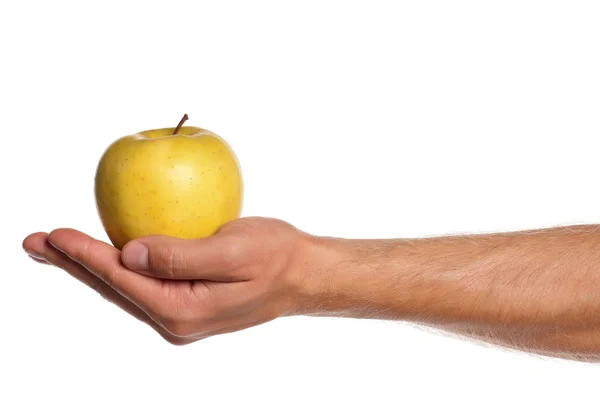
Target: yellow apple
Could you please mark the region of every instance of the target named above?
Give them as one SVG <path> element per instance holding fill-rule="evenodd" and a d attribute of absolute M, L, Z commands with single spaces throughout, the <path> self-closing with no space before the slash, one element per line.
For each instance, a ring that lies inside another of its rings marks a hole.
<path fill-rule="evenodd" d="M 120 249 L 130 240 L 147 235 L 159 234 L 191 239 L 210 236 L 224 224 L 239 217 L 242 209 L 243 195 L 243 184 L 239 162 L 233 150 L 224 139 L 212 132 L 201 128 L 182 125 L 189 118 L 185 115 L 177 127 L 149 130 L 122 137 L 111 144 L 102 155 L 97 168 L 95 179 L 95 195 L 98 213 L 104 228 L 113 245 Z"/>

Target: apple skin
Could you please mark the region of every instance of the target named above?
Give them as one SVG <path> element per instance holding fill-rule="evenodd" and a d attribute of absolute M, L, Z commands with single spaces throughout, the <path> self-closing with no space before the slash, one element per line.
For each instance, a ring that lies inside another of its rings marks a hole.
<path fill-rule="evenodd" d="M 97 210 L 103 226 L 112 244 L 120 250 L 130 240 L 149 235 L 165 235 L 189 239 L 211 236 L 224 224 L 240 217 L 243 203 L 243 184 L 240 166 L 236 155 L 225 140 L 208 130 L 191 126 L 183 126 L 174 134 L 175 128 L 165 128 L 145 131 L 118 139 L 107 148 L 100 159 L 95 176 L 95 195 Z"/>

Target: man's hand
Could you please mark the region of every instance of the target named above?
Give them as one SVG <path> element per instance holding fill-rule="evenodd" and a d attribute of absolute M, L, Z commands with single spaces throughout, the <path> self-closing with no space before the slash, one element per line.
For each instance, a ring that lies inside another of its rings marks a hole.
<path fill-rule="evenodd" d="M 261 218 L 242 218 L 226 225 L 212 237 L 194 240 L 184 240 L 167 237 L 151 236 L 129 242 L 121 252 L 112 246 L 70 229 L 34 234 L 25 239 L 24 248 L 38 261 L 55 264 L 134 316 L 150 325 L 173 344 L 185 344 L 213 335 L 235 331 L 265 322 L 280 316 L 300 314 L 402 320 L 428 325 L 504 346 L 548 355 L 592 361 L 600 360 L 600 228 L 596 226 L 577 226 L 510 233 L 414 239 L 359 240 L 317 237 L 304 233 L 281 221 Z"/>
<path fill-rule="evenodd" d="M 283 221 L 260 218 L 244 218 L 225 225 L 218 233 L 206 239 L 185 240 L 161 236 L 149 236 L 128 243 L 121 252 L 112 246 L 72 229 L 56 229 L 49 234 L 38 233 L 28 236 L 23 243 L 24 249 L 37 261 L 55 265 L 95 290 L 105 298 L 152 327 L 171 343 L 182 345 L 213 335 L 231 332 L 266 322 L 280 316 L 293 314 L 299 310 L 296 299 L 301 281 L 301 264 L 307 253 L 304 246 L 311 238 Z"/>

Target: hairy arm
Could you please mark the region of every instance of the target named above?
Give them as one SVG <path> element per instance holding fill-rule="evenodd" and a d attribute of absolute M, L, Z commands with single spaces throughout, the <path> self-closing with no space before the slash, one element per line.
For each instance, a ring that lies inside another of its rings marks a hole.
<path fill-rule="evenodd" d="M 499 345 L 546 355 L 593 361 L 600 359 L 600 228 L 596 226 L 572 226 L 566 227 L 509 233 L 394 240 L 348 240 L 328 238 L 316 238 L 312 240 L 308 264 L 314 265 L 303 281 L 302 308 L 307 314 L 316 315 L 403 320 L 431 326 Z"/>
<path fill-rule="evenodd" d="M 94 289 L 107 299 L 151 327 L 172 344 L 186 344 L 218 334 L 234 332 L 283 316 L 297 315 L 332 316 L 397 320 L 433 327 L 503 346 L 550 356 L 589 361 L 600 361 L 600 226 L 577 226 L 508 233 L 386 240 L 359 240 L 318 237 L 303 232 L 280 220 L 260 218 L 243 218 L 226 225 L 212 237 L 190 240 L 161 236 L 150 236 L 131 241 L 121 250 L 71 228 L 29 235 L 23 243 L 24 248 L 36 261 L 55 265 Z"/>

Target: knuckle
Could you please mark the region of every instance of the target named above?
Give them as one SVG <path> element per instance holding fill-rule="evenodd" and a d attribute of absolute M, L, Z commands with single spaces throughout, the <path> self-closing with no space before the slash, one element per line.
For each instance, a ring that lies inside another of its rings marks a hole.
<path fill-rule="evenodd" d="M 102 299 L 107 300 L 105 301 L 110 301 L 107 294 L 105 289 L 101 288 L 97 290 L 97 291 Z"/>
<path fill-rule="evenodd" d="M 177 250 L 176 252 L 175 248 L 172 247 L 167 249 L 168 253 L 166 257 L 167 261 L 163 264 L 163 268 L 168 277 L 173 278 L 175 275 L 175 269 L 179 260 L 178 259 Z"/>
<path fill-rule="evenodd" d="M 167 246 L 158 248 L 149 254 L 149 267 L 158 273 L 168 278 L 172 278 L 176 276 L 177 270 L 180 269 L 183 262 L 182 257 L 174 247 Z"/>
<path fill-rule="evenodd" d="M 121 272 L 121 270 L 119 267 L 115 267 L 112 271 L 107 272 L 104 278 L 103 278 L 108 288 L 115 290 L 116 290 L 115 287 L 119 285 L 119 281 Z"/>
<path fill-rule="evenodd" d="M 92 289 L 99 294 L 101 298 L 105 300 L 110 302 L 111 301 L 109 297 L 109 290 L 107 289 L 111 288 L 104 283 L 98 282 L 91 285 Z"/>
<path fill-rule="evenodd" d="M 79 262 L 83 264 L 89 264 L 90 260 L 92 259 L 92 255 L 94 242 L 95 242 L 93 238 L 89 238 L 85 245 L 81 248 L 81 249 L 78 254 L 77 252 Z"/>

